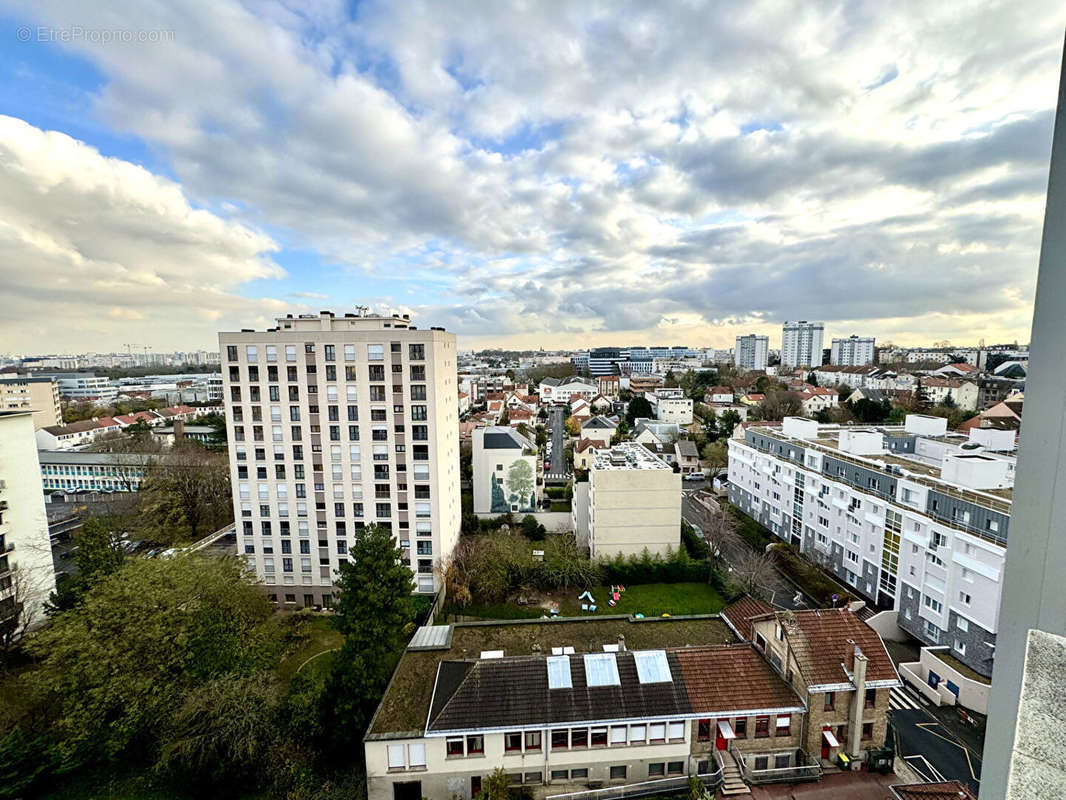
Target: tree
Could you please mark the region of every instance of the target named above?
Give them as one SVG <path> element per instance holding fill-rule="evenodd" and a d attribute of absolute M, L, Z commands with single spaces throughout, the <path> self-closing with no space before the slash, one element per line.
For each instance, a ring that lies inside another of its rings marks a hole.
<path fill-rule="evenodd" d="M 731 437 L 735 428 L 741 422 L 740 413 L 732 409 L 727 409 L 717 416 L 717 436 L 721 438 L 727 438 Z"/>
<path fill-rule="evenodd" d="M 1 584 L 5 595 L 0 602 L 0 666 L 6 665 L 23 641 L 26 634 L 40 622 L 42 610 L 40 600 L 43 593 L 43 574 L 31 570 L 20 564 L 13 564 Z M 1 561 L 6 567 L 6 558 Z"/>
<path fill-rule="evenodd" d="M 759 419 L 766 420 L 781 420 L 785 417 L 799 415 L 802 411 L 802 403 L 796 392 L 780 391 L 768 395 L 755 410 Z"/>
<path fill-rule="evenodd" d="M 504 407 L 501 415 L 497 424 L 503 426 L 509 425 L 510 419 L 508 409 Z"/>
<path fill-rule="evenodd" d="M 669 388 L 673 388 L 678 387 L 679 384 L 677 379 L 673 370 L 668 370 L 664 377 L 664 387 Z"/>
<path fill-rule="evenodd" d="M 717 475 L 728 467 L 728 448 L 725 441 L 720 440 L 709 444 L 703 448 L 702 457 L 710 470 L 709 475 L 711 479 L 717 477 Z"/>
<path fill-rule="evenodd" d="M 496 767 L 485 780 L 480 794 L 482 800 L 509 800 L 510 794 L 510 780 L 505 770 L 501 767 Z"/>
<path fill-rule="evenodd" d="M 529 426 L 524 422 L 520 422 L 516 427 L 517 432 L 524 437 L 528 437 L 529 433 Z"/>
<path fill-rule="evenodd" d="M 193 541 L 234 521 L 227 459 L 223 455 L 210 453 L 197 444 L 189 443 L 173 448 L 167 457 L 149 466 L 139 493 L 141 515 L 147 525 L 158 529 L 152 537 L 166 543 Z"/>
<path fill-rule="evenodd" d="M 126 552 L 121 546 L 121 541 L 110 529 L 109 522 L 98 518 L 88 518 L 76 536 L 77 548 L 75 558 L 76 574 L 57 581 L 56 589 L 45 606 L 45 612 L 51 615 L 73 608 L 82 598 L 88 587 L 97 579 L 115 573 L 124 563 Z"/>
<path fill-rule="evenodd" d="M 405 629 L 415 617 L 411 594 L 414 588 L 412 571 L 404 562 L 404 553 L 396 544 L 392 531 L 377 525 L 370 525 L 361 531 L 349 551 L 351 560 L 341 562 L 336 586 L 340 593 L 335 609 L 334 626 L 347 637 L 333 664 L 323 701 L 324 729 L 329 737 L 327 748 L 332 757 L 350 757 L 351 750 L 358 746 L 366 726 L 403 651 Z"/>
<path fill-rule="evenodd" d="M 65 761 L 74 765 L 88 759 L 125 762 L 152 753 L 173 711 L 181 706 L 187 692 L 209 680 L 231 674 L 249 674 L 274 665 L 278 655 L 278 641 L 265 624 L 273 610 L 241 559 L 178 553 L 172 558 L 132 559 L 117 570 L 92 582 L 82 602 L 56 617 L 27 642 L 27 649 L 40 663 L 32 678 L 36 687 L 51 694 L 58 713 L 54 737 Z"/>
<path fill-rule="evenodd" d="M 651 404 L 643 394 L 637 394 L 629 402 L 626 414 L 626 419 L 629 425 L 633 426 L 636 418 L 652 418 L 653 412 Z"/>
<path fill-rule="evenodd" d="M 767 554 L 751 551 L 743 552 L 741 557 L 732 567 L 730 575 L 740 591 L 761 599 L 767 599 L 771 594 L 770 586 L 774 575 L 774 568 L 771 556 Z"/>
<path fill-rule="evenodd" d="M 547 435 L 545 426 L 538 424 L 535 430 L 535 443 L 539 448 L 543 448 L 547 442 Z"/>

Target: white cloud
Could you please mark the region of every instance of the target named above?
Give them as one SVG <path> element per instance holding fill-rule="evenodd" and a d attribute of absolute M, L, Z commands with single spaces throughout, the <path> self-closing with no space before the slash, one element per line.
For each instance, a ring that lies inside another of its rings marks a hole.
<path fill-rule="evenodd" d="M 430 272 L 445 288 L 412 306 L 426 323 L 444 323 L 471 337 L 551 344 L 664 338 L 726 343 L 738 327 L 800 315 L 875 333 L 879 324 L 898 340 L 1027 336 L 1065 8 L 1056 2 L 854 2 L 831 7 L 772 0 L 725 6 L 719 3 L 499 3 L 366 0 L 352 21 L 341 3 L 247 5 L 221 2 L 93 6 L 93 23 L 102 27 L 174 29 L 174 42 L 148 46 L 71 44 L 107 76 L 94 108 L 100 120 L 162 148 L 189 195 L 212 208 L 234 208 L 250 226 L 285 230 L 295 243 L 372 276 L 393 279 L 406 268 L 420 287 Z M 53 25 L 86 13 L 70 0 L 41 0 L 28 15 Z M 128 282 L 157 279 L 133 270 Z"/>
<path fill-rule="evenodd" d="M 0 115 L 0 264 L 0 292 L 5 300 L 0 322 L 0 338 L 9 350 L 35 352 L 44 347 L 75 350 L 120 348 L 126 341 L 162 347 L 205 347 L 215 338 L 215 319 L 229 319 L 233 324 L 283 306 L 278 301 L 245 299 L 231 292 L 252 279 L 281 277 L 284 273 L 270 258 L 277 247 L 270 237 L 191 206 L 178 185 L 127 162 L 102 156 L 98 151 L 61 133 L 43 131 L 17 119 Z"/>

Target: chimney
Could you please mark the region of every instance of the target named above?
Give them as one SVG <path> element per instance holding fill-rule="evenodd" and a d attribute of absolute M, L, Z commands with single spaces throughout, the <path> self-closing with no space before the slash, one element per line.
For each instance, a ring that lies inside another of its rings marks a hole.
<path fill-rule="evenodd" d="M 867 659 L 859 647 L 855 645 L 853 658 L 854 662 L 852 679 L 855 686 L 855 690 L 848 727 L 848 754 L 857 760 L 852 762 L 857 767 L 860 763 L 857 759 L 861 749 L 861 733 L 865 703 Z"/>
<path fill-rule="evenodd" d="M 625 638 L 624 634 L 619 634 L 617 638 L 618 648 L 620 652 L 626 651 Z"/>
<path fill-rule="evenodd" d="M 532 648 L 532 655 L 540 655 L 541 651 L 541 646 L 537 643 L 533 643 Z"/>
<path fill-rule="evenodd" d="M 185 425 L 184 420 L 178 419 L 174 421 L 173 430 L 173 434 L 175 443 L 178 443 L 184 440 L 184 429 Z"/>

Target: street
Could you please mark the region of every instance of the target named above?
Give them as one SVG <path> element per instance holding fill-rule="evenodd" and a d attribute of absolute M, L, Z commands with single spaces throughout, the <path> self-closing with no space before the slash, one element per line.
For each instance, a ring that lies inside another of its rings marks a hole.
<path fill-rule="evenodd" d="M 549 409 L 549 418 L 548 423 L 551 433 L 552 451 L 551 464 L 545 476 L 545 481 L 565 481 L 566 477 L 565 442 L 566 438 L 565 423 L 566 417 L 564 408 L 560 406 L 554 406 Z"/>
<path fill-rule="evenodd" d="M 888 711 L 894 733 L 896 756 L 903 758 L 911 768 L 930 781 L 957 779 L 969 785 L 974 791 L 978 790 L 981 767 L 981 755 L 964 743 L 935 716 L 919 704 L 914 693 L 908 689 L 893 689 L 893 707 Z"/>
<path fill-rule="evenodd" d="M 812 600 L 801 592 L 798 586 L 776 568 L 772 567 L 771 577 L 767 587 L 770 602 L 774 605 L 792 610 L 817 607 Z M 703 528 L 711 513 L 701 506 L 693 497 L 693 493 L 685 491 L 682 496 L 682 517 L 690 524 Z M 734 568 L 751 550 L 743 539 L 737 536 L 735 541 L 727 542 L 720 546 L 719 560 L 729 569 Z"/>

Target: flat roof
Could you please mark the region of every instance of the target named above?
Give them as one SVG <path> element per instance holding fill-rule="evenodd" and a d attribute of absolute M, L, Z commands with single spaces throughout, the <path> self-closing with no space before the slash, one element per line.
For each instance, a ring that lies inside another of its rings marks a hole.
<path fill-rule="evenodd" d="M 624 442 L 613 446 L 609 449 L 598 450 L 593 460 L 593 468 L 597 470 L 667 470 L 672 471 L 672 467 L 649 450 L 645 445 L 634 442 Z"/>

